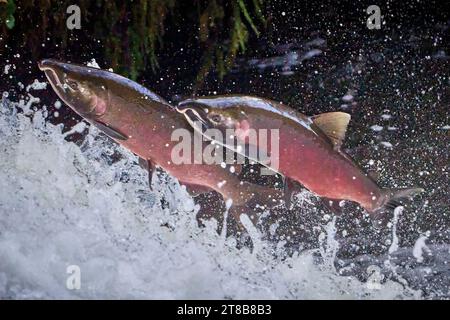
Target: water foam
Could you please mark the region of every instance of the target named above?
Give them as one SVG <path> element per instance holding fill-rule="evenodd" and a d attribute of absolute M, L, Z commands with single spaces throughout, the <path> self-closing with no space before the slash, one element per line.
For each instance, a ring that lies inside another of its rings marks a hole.
<path fill-rule="evenodd" d="M 336 242 L 331 238 L 335 231 L 333 222 L 324 227 L 320 250 L 301 252 L 283 260 L 274 258 L 273 251 L 283 250 L 283 246 L 270 244 L 258 238 L 258 250 L 237 249 L 233 238 L 223 239 L 216 231 L 216 220 L 206 221 L 206 228 L 198 228 L 195 217 L 198 208 L 177 181 L 165 176 L 154 179 L 153 194 L 148 189 L 146 172 L 138 166 L 136 157 L 111 141 L 92 127 L 81 146 L 66 141 L 61 127 L 45 122 L 45 112 L 31 110 L 29 106 L 40 102 L 30 97 L 31 102 L 18 104 L 3 99 L 0 112 L 0 298 L 144 298 L 269 299 L 306 299 L 417 298 L 419 294 L 395 282 L 387 281 L 375 289 L 353 277 L 339 276 L 333 266 Z M 69 265 L 79 266 L 81 271 L 81 289 L 69 290 L 66 286 Z M 313 254 L 323 254 L 322 262 L 318 263 Z M 168 206 L 160 205 L 163 197 Z M 18 108 L 27 109 L 19 114 Z"/>

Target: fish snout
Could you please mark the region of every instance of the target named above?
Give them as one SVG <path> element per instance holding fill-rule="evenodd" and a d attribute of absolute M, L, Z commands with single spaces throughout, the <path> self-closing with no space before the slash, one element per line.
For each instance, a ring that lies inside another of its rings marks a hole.
<path fill-rule="evenodd" d="M 206 113 L 203 108 L 198 105 L 190 100 L 187 100 L 180 103 L 176 106 L 176 110 L 180 113 L 183 114 L 186 119 L 193 128 L 203 132 L 208 129 L 213 128 L 208 118 Z"/>
<path fill-rule="evenodd" d="M 187 110 L 192 108 L 191 104 L 193 100 L 189 99 L 181 102 L 176 106 L 176 110 L 180 113 L 185 113 Z"/>
<path fill-rule="evenodd" d="M 184 115 L 188 120 L 195 121 L 200 121 L 205 124 L 209 121 L 207 116 L 208 110 L 207 106 L 192 99 L 188 99 L 181 102 L 176 106 L 176 110 L 180 113 L 184 114 Z"/>
<path fill-rule="evenodd" d="M 56 86 L 62 84 L 64 76 L 67 72 L 67 68 L 65 63 L 58 61 L 54 59 L 44 59 L 40 61 L 39 60 L 38 65 L 39 69 L 44 72 L 51 84 Z"/>
<path fill-rule="evenodd" d="M 57 71 L 63 69 L 64 69 L 64 63 L 54 59 L 44 59 L 38 62 L 38 66 L 41 71 L 51 70 L 53 71 Z"/>
<path fill-rule="evenodd" d="M 48 64 L 48 60 L 47 59 L 43 59 L 45 60 L 42 60 L 38 62 L 38 66 L 41 71 L 44 71 L 47 64 Z"/>

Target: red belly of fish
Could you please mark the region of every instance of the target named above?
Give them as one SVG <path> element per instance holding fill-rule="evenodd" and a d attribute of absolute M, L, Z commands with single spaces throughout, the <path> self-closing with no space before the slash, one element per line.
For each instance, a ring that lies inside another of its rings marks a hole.
<path fill-rule="evenodd" d="M 304 129 L 303 132 L 281 129 L 280 132 L 280 158 L 279 165 L 281 173 L 301 183 L 311 191 L 322 197 L 354 201 L 360 204 L 368 210 L 372 210 L 375 206 L 381 193 L 379 187 L 356 166 L 345 158 L 323 139 L 314 135 Z"/>
<path fill-rule="evenodd" d="M 219 165 L 210 165 L 202 163 L 178 164 L 174 163 L 171 154 L 173 148 L 180 141 L 171 141 L 171 136 L 174 128 L 192 131 L 178 114 L 171 114 L 171 119 L 165 117 L 164 121 L 157 122 L 151 116 L 145 121 L 145 115 L 141 115 L 138 121 L 129 120 L 129 124 L 125 124 L 121 129 L 135 133 L 126 141 L 120 143 L 142 158 L 151 160 L 152 163 L 161 167 L 167 172 L 184 184 L 198 185 L 207 187 L 220 193 L 227 199 L 233 199 L 234 204 L 242 204 L 252 196 L 253 192 L 264 191 L 269 191 L 247 183 L 241 183 L 238 176 L 223 168 Z M 191 158 L 193 162 L 195 149 L 192 143 L 191 148 L 192 151 Z"/>
<path fill-rule="evenodd" d="M 178 178 L 185 183 L 207 185 L 213 189 L 217 189 L 218 179 L 224 174 L 223 169 L 217 166 L 213 166 L 202 164 L 174 164 L 171 155 L 172 149 L 180 141 L 171 141 L 172 126 L 168 126 L 171 121 L 162 122 L 158 124 L 149 121 L 149 125 L 141 119 L 141 124 L 135 127 L 136 135 L 124 143 L 128 148 L 141 157 L 145 159 L 150 159 L 156 164 L 160 166 L 171 175 Z M 220 171 L 222 173 L 218 175 L 216 171 Z M 194 150 L 193 145 L 190 150 Z M 177 128 L 182 127 L 178 124 Z M 193 161 L 193 154 L 191 158 Z"/>

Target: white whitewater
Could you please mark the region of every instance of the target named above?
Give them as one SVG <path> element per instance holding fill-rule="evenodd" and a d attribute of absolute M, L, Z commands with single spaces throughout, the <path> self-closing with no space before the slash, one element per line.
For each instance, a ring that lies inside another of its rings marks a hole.
<path fill-rule="evenodd" d="M 149 192 L 146 172 L 138 166 L 136 157 L 111 141 L 96 130 L 79 125 L 73 132 L 90 130 L 82 146 L 66 141 L 61 127 L 45 122 L 45 111 L 33 111 L 29 108 L 40 103 L 30 95 L 29 102 L 11 103 L 4 97 L 0 109 L 0 298 L 99 298 L 220 299 L 224 298 L 241 299 L 366 299 L 419 298 L 419 293 L 391 280 L 376 286 L 369 286 L 353 277 L 339 276 L 333 266 L 336 249 L 334 222 L 324 226 L 318 253 L 323 255 L 323 263 L 316 263 L 312 251 L 302 252 L 284 260 L 274 259 L 273 250 L 283 250 L 283 246 L 266 243 L 258 238 L 258 250 L 237 249 L 232 238 L 224 239 L 215 231 L 217 222 L 208 221 L 205 228 L 199 228 L 195 219 L 196 207 L 184 189 L 171 177 L 155 178 L 154 193 Z M 81 289 L 69 290 L 66 286 L 68 276 L 67 268 L 72 265 L 79 266 L 81 273 Z M 163 209 L 160 204 L 163 197 L 168 203 L 168 207 Z"/>

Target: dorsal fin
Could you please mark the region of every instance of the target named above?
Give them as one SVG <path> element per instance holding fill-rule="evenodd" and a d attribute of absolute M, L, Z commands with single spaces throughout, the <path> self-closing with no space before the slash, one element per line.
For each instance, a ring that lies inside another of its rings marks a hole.
<path fill-rule="evenodd" d="M 339 149 L 343 142 L 347 128 L 349 122 L 351 117 L 348 113 L 340 112 L 330 112 L 321 114 L 311 117 L 311 119 L 316 126 L 320 128 L 323 132 L 331 141 L 335 147 L 335 148 Z"/>

